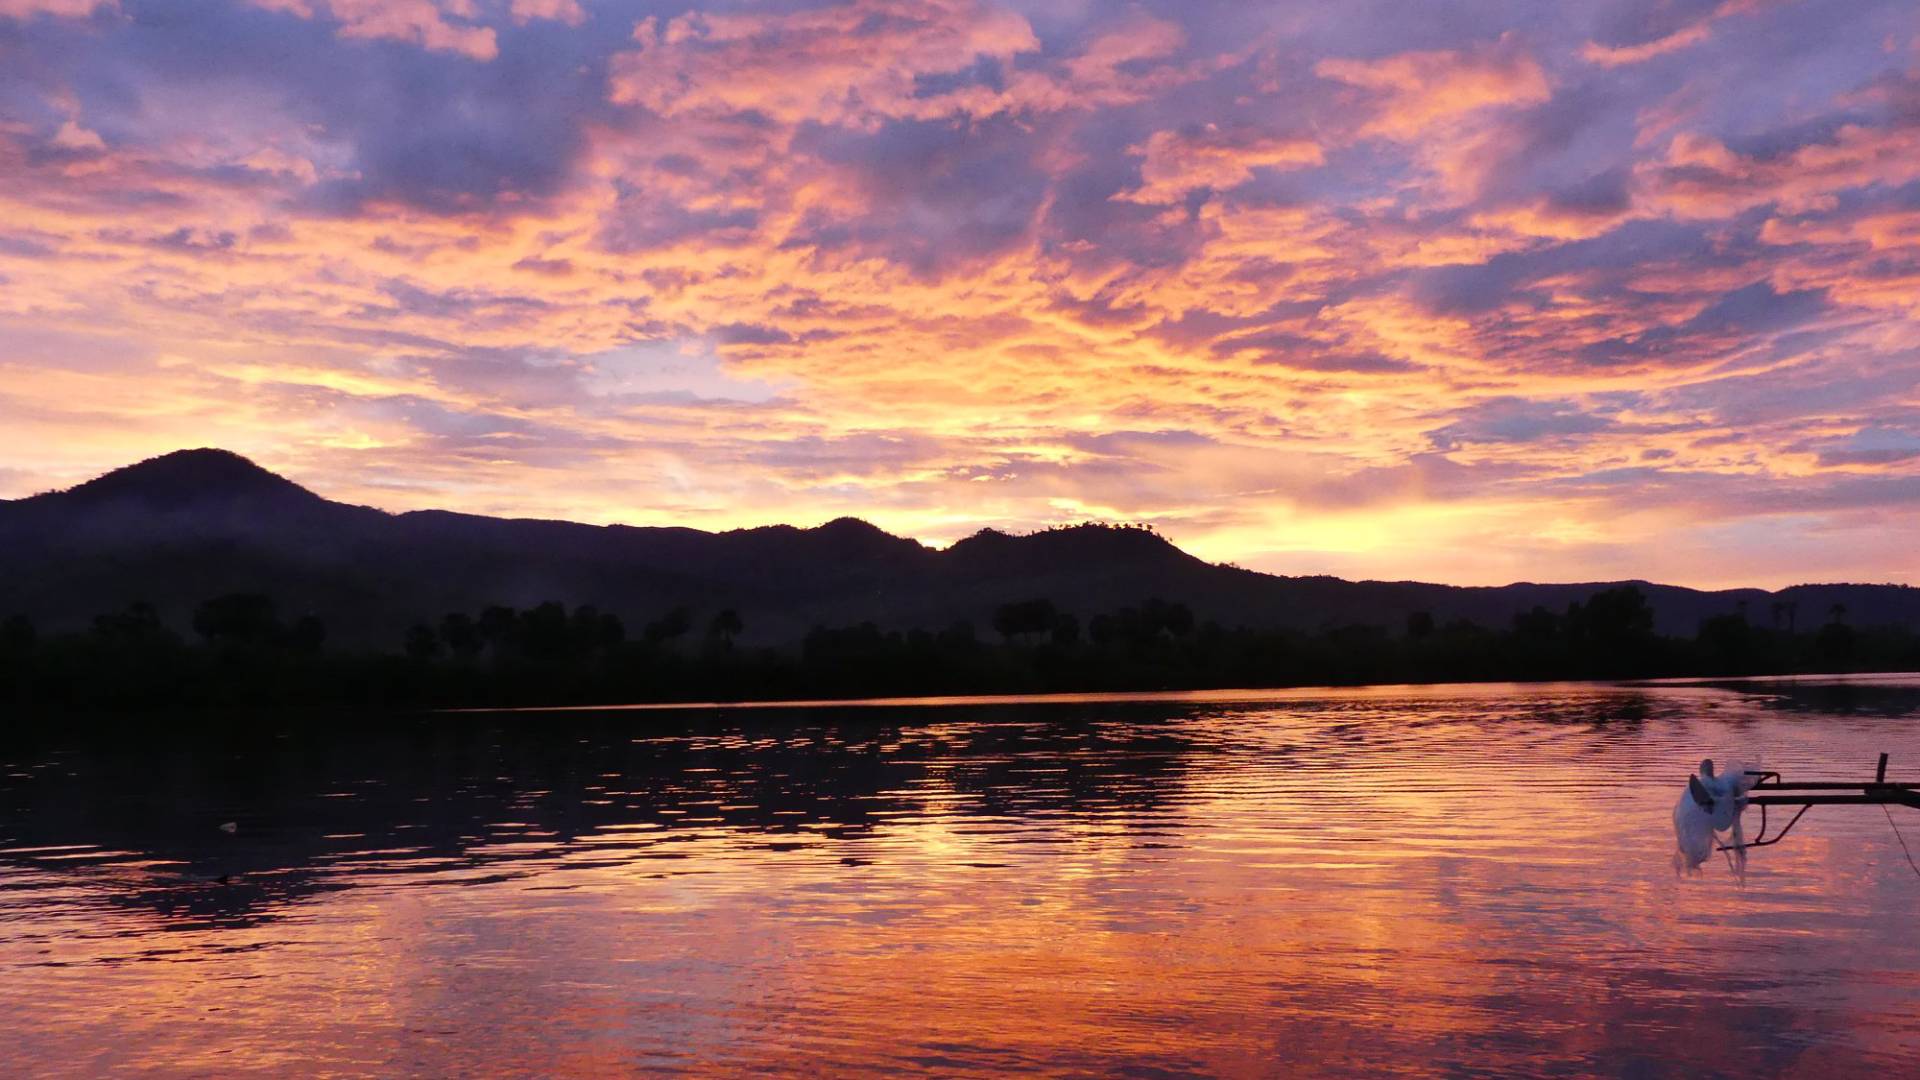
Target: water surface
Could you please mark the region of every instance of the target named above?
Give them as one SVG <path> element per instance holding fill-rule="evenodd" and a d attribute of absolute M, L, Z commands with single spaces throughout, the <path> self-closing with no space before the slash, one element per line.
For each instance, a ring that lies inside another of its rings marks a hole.
<path fill-rule="evenodd" d="M 407 719 L 251 717 L 210 726 L 162 719 L 111 732 L 16 722 L 0 738 L 0 1036 L 9 1075 L 375 1075 L 840 1074 L 879 1070 L 936 1075 L 1614 1074 L 1847 1076 L 1920 1074 L 1920 886 L 1879 807 L 1816 809 L 1785 844 L 1755 853 L 1743 882 L 1719 862 L 1694 879 L 1673 874 L 1668 812 L 1700 756 L 1742 753 L 1799 778 L 1865 778 L 1884 749 L 1896 776 L 1920 774 L 1920 681 L 1892 678 L 1812 683 L 1435 687 L 926 706 L 440 715 Z M 1910 844 L 1920 850 L 1920 813 L 1898 810 Z"/>

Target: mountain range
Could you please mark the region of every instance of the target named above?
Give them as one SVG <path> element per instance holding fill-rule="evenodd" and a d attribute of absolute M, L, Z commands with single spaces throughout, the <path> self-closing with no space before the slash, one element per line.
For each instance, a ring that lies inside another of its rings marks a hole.
<path fill-rule="evenodd" d="M 1231 625 L 1309 629 L 1354 623 L 1400 629 L 1414 611 L 1498 627 L 1537 605 L 1558 611 L 1620 581 L 1475 587 L 1273 575 L 1204 562 L 1147 529 L 1083 525 L 1018 536 L 987 529 L 938 550 L 847 517 L 813 528 L 773 526 L 722 532 L 488 517 L 433 510 L 396 513 L 330 501 L 227 450 L 181 450 L 114 471 L 70 489 L 0 502 L 0 615 L 23 612 L 49 631 L 85 627 L 94 615 L 145 600 L 181 630 L 201 601 L 228 592 L 260 592 L 274 598 L 281 612 L 320 615 L 336 643 L 392 646 L 411 624 L 495 604 L 524 607 L 548 600 L 596 605 L 635 626 L 677 605 L 705 614 L 731 607 L 744 618 L 746 640 L 772 645 L 796 639 L 812 626 L 873 621 L 886 628 L 943 627 L 964 619 L 986 631 L 996 606 L 1039 597 L 1084 617 L 1157 598 L 1187 604 L 1197 617 Z M 1757 589 L 1709 591 L 1632 581 L 1649 597 L 1660 633 L 1691 636 L 1703 618 L 1743 610 L 1760 625 L 1790 618 L 1804 631 L 1828 620 L 1837 604 L 1855 625 L 1920 624 L 1920 589 L 1900 585 L 1808 584 L 1773 592 Z"/>

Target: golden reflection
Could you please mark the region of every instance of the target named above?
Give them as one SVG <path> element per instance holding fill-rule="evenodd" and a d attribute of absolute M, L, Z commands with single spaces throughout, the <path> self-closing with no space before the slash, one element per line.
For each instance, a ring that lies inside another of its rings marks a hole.
<path fill-rule="evenodd" d="M 1799 841 L 1757 855 L 1743 886 L 1715 863 L 1697 880 L 1671 874 L 1666 807 L 1699 749 L 1736 745 L 1817 774 L 1880 748 L 1920 756 L 1890 729 L 1692 686 L 1612 688 L 1570 684 L 1191 694 L 1154 701 L 1109 694 L 1011 706 L 959 699 L 938 710 L 758 711 L 773 719 L 633 738 L 635 719 L 614 714 L 447 720 L 430 746 L 349 752 L 306 781 L 340 820 L 313 838 L 247 810 L 236 844 L 165 863 L 69 841 L 4 852 L 5 877 L 34 888 L 0 893 L 0 939 L 21 1052 L 82 1070 L 432 1072 L 482 1055 L 502 1071 L 581 1076 L 633 1070 L 765 1075 L 823 1071 L 1018 1072 L 1069 1075 L 1151 1066 L 1223 1076 L 1449 1067 L 1610 1073 L 1636 1060 L 1705 1065 L 1737 1050 L 1765 1071 L 1853 1070 L 1896 1059 L 1917 1035 L 1903 1002 L 1920 989 L 1906 915 L 1915 885 L 1872 854 L 1891 843 L 1874 822 L 1830 814 Z M 225 886 L 191 876 L 236 856 L 247 862 Z M 431 810 L 413 793 L 453 781 Z M 69 754 L 83 786 L 99 765 Z M 472 777 L 444 773 L 474 750 Z M 1847 974 L 1870 954 L 1876 979 Z M 1794 1031 L 1821 1033 L 1811 1056 Z"/>

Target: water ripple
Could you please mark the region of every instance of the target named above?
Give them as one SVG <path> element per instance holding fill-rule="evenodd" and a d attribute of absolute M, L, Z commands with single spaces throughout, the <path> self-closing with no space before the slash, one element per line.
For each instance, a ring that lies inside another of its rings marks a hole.
<path fill-rule="evenodd" d="M 920 1073 L 944 1075 L 1430 1075 L 1639 1073 L 1900 1074 L 1920 1071 L 1920 888 L 1877 810 L 1823 807 L 1737 877 L 1719 862 L 1694 879 L 1673 875 L 1668 812 L 1701 755 L 1761 761 L 1801 777 L 1864 778 L 1881 750 L 1920 775 L 1920 681 L 1888 678 L 1794 683 L 1438 687 L 814 709 L 475 715 L 327 724 L 268 720 L 215 736 L 27 731 L 0 749 L 0 1033 L 27 1075 L 306 1073 L 515 1075 Z"/>

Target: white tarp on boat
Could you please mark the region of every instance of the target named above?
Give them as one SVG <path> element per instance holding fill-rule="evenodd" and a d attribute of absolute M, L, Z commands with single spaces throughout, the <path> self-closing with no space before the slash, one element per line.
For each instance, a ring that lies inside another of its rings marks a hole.
<path fill-rule="evenodd" d="M 1744 867 L 1745 857 L 1741 815 L 1747 804 L 1747 794 L 1758 778 L 1748 775 L 1749 764 L 1731 761 L 1724 769 L 1716 769 L 1714 762 L 1709 759 L 1702 762 L 1699 773 L 1689 778 L 1688 787 L 1681 792 L 1673 812 L 1676 846 L 1674 864 L 1676 871 L 1694 872 L 1713 855 L 1719 834 L 1729 834 L 1727 842 L 1732 847 L 1736 867 Z"/>

